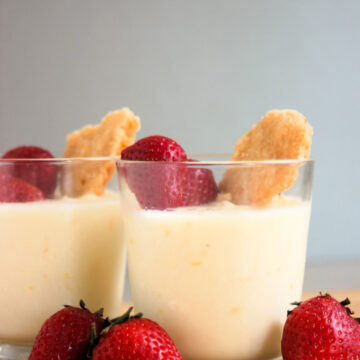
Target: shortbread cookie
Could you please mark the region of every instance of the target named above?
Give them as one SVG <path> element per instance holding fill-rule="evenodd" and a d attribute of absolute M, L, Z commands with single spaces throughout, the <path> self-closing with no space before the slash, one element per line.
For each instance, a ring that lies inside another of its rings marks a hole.
<path fill-rule="evenodd" d="M 239 161 L 305 159 L 309 157 L 313 131 L 306 118 L 298 112 L 293 110 L 272 110 L 267 113 L 264 118 L 239 140 L 234 149 L 235 151 L 232 160 Z M 219 187 L 221 193 L 229 193 L 234 204 L 251 204 L 261 206 L 268 204 L 276 195 L 290 188 L 297 177 L 299 162 L 287 162 L 283 164 L 245 164 L 233 167 L 227 170 Z"/>
<path fill-rule="evenodd" d="M 123 109 L 108 113 L 99 125 L 93 126 L 87 126 L 78 131 L 75 131 L 68 136 L 65 154 L 65 158 L 115 157 L 119 156 L 122 150 L 130 145 L 134 142 L 136 132 L 140 127 L 140 120 L 128 108 Z M 86 160 L 72 161 L 63 173 L 62 182 L 62 190 L 66 195 L 74 197 L 89 193 L 93 193 L 97 195 L 102 195 L 107 183 L 112 177 L 115 170 L 115 159 L 108 159 L 96 161 L 92 161 L 89 159 L 88 163 Z"/>

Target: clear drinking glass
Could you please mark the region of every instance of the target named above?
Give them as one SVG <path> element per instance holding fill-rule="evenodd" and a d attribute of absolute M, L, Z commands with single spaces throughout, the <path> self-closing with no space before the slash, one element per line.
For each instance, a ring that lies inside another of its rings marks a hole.
<path fill-rule="evenodd" d="M 123 239 L 123 223 L 116 178 L 108 183 L 104 192 L 100 191 L 115 169 L 115 158 L 84 158 L 72 159 L 0 160 L 0 359 L 25 359 L 33 341 L 43 322 L 52 314 L 61 309 L 64 304 L 78 306 L 80 298 L 84 300 L 88 308 L 96 310 L 104 306 L 106 315 L 114 316 L 120 313 L 123 291 L 126 256 L 126 245 Z M 28 184 L 34 185 L 44 191 L 34 188 Z M 90 188 L 97 193 L 88 193 Z"/>
<path fill-rule="evenodd" d="M 223 161 L 221 156 L 213 156 L 211 161 L 172 163 L 160 162 L 118 161 L 119 186 L 124 210 L 125 238 L 128 244 L 128 262 L 132 299 L 136 310 L 157 322 L 167 331 L 185 360 L 238 360 L 271 359 L 280 355 L 280 342 L 282 329 L 290 303 L 301 298 L 310 212 L 313 168 L 314 160 L 290 160 L 241 162 Z M 195 171 L 213 175 L 219 191 L 216 200 L 200 205 L 188 201 L 190 188 L 197 189 L 198 193 L 207 186 L 205 179 L 198 175 L 199 184 L 194 184 Z M 160 199 L 168 190 L 174 198 L 180 191 L 186 206 L 176 205 L 165 208 Z"/>

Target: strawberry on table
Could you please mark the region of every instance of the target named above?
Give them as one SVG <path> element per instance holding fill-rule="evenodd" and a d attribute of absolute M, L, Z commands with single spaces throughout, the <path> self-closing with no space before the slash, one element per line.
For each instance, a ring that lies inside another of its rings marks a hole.
<path fill-rule="evenodd" d="M 21 180 L 6 174 L 7 173 L 0 173 L 0 202 L 6 202 L 10 203 L 15 202 L 27 202 L 43 200 L 45 199 L 45 195 L 41 190 L 36 187 Z"/>
<path fill-rule="evenodd" d="M 351 315 L 351 311 L 347 306 L 351 302 L 347 299 L 340 303 L 329 295 L 321 295 L 298 304 L 294 310 L 290 312 L 284 327 L 281 344 L 283 360 L 338 360 L 342 359 L 347 360 L 360 360 L 360 324 Z"/>
<path fill-rule="evenodd" d="M 94 349 L 92 356 L 92 360 L 182 360 L 181 356 L 170 338 L 163 328 L 151 320 L 145 318 L 141 318 L 141 314 L 131 317 L 130 313 L 132 309 L 130 307 L 129 311 L 117 320 L 113 320 L 109 328 L 104 330 L 105 333 L 101 336 L 99 342 Z"/>
<path fill-rule="evenodd" d="M 162 136 L 155 135 L 141 139 L 131 146 L 122 151 L 121 156 L 122 160 L 141 161 L 149 161 L 149 164 L 141 163 L 125 164 L 124 174 L 130 189 L 134 192 L 141 206 L 146 209 L 159 209 L 174 208 L 182 205 L 183 201 L 183 192 L 185 187 L 187 170 L 186 166 L 178 162 L 186 161 L 187 157 L 182 147 L 172 139 Z M 166 162 L 164 165 L 159 162 Z"/>
<path fill-rule="evenodd" d="M 107 325 L 107 321 L 102 318 L 102 309 L 95 313 L 92 313 L 86 308 L 84 303 L 80 300 L 80 307 L 72 307 L 68 306 L 57 312 L 48 319 L 43 325 L 35 340 L 34 346 L 28 360 L 85 360 L 90 348 L 92 336 L 92 330 L 99 334 L 103 328 Z"/>
<path fill-rule="evenodd" d="M 56 187 L 57 175 L 58 170 L 55 164 L 52 164 L 45 161 L 36 163 L 24 160 L 9 165 L 3 165 L 1 168 L 2 173 L 5 169 L 5 172 L 12 176 L 23 180 L 28 183 L 41 189 L 46 197 L 51 197 L 53 194 Z M 6 152 L 2 157 L 4 159 L 52 159 L 53 155 L 48 151 L 36 146 L 20 146 Z"/>

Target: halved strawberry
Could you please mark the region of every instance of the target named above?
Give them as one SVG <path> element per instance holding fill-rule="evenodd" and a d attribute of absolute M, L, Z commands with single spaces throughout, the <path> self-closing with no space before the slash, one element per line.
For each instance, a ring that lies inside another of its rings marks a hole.
<path fill-rule="evenodd" d="M 45 161 L 43 162 L 21 161 L 5 164 L 1 166 L 0 171 L 8 174 L 12 176 L 23 180 L 28 183 L 37 187 L 42 190 L 46 197 L 51 197 L 53 194 L 56 187 L 58 169 L 56 165 Z M 10 150 L 1 157 L 4 159 L 52 159 L 53 155 L 48 151 L 36 146 L 20 146 Z"/>
<path fill-rule="evenodd" d="M 155 161 L 165 161 L 169 162 L 176 161 L 186 161 L 187 157 L 185 152 L 181 146 L 176 142 L 168 137 L 157 135 L 146 137 L 139 140 L 134 144 L 130 146 L 123 150 L 121 154 L 121 158 L 125 160 Z"/>
<path fill-rule="evenodd" d="M 41 190 L 34 186 L 20 179 L 16 178 L 4 173 L 0 173 L 0 202 L 10 202 L 8 203 L 17 202 L 27 202 L 43 200 L 45 199 L 45 195 Z"/>
<path fill-rule="evenodd" d="M 121 155 L 122 160 L 143 161 L 138 163 L 127 163 L 120 165 L 129 187 L 134 193 L 141 206 L 146 209 L 161 209 L 174 208 L 183 205 L 183 193 L 186 185 L 187 177 L 187 169 L 185 165 L 177 162 L 186 161 L 186 156 L 185 152 L 180 145 L 173 140 L 167 137 L 155 135 L 144 138 L 124 150 Z M 144 162 L 149 160 L 149 163 Z"/>
<path fill-rule="evenodd" d="M 187 176 L 186 188 L 183 194 L 183 206 L 193 206 L 205 204 L 214 201 L 216 198 L 218 190 L 213 174 L 211 170 L 206 168 L 198 168 L 190 166 L 188 167 Z M 188 161 L 194 161 L 193 159 Z"/>

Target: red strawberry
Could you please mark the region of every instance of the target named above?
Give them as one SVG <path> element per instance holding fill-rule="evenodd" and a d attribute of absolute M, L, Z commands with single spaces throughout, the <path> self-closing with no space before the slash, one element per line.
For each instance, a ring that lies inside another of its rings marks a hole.
<path fill-rule="evenodd" d="M 149 161 L 149 164 L 143 163 L 127 163 L 120 166 L 123 171 L 129 187 L 135 194 L 142 207 L 148 209 L 159 209 L 174 208 L 183 205 L 183 192 L 185 188 L 187 170 L 185 165 L 176 162 L 186 161 L 186 154 L 180 145 L 173 140 L 163 136 L 156 135 L 144 138 L 122 151 L 121 158 L 124 160 L 132 160 Z"/>
<path fill-rule="evenodd" d="M 137 316 L 133 317 L 126 316 L 121 318 L 120 324 L 111 325 L 108 330 L 100 339 L 92 354 L 92 360 L 182 360 L 181 356 L 170 338 L 163 328 L 156 323 L 148 319 L 142 318 Z"/>
<path fill-rule="evenodd" d="M 173 140 L 164 136 L 155 135 L 146 137 L 139 140 L 134 144 L 128 147 L 122 151 L 121 155 L 122 159 L 127 160 L 154 161 L 186 161 L 187 158 L 185 152 L 179 144 Z"/>
<path fill-rule="evenodd" d="M 45 196 L 41 190 L 34 186 L 29 184 L 22 180 L 11 176 L 4 173 L 0 173 L 0 202 L 27 202 L 43 200 L 45 199 Z"/>
<path fill-rule="evenodd" d="M 94 327 L 97 335 L 108 324 L 102 317 L 102 310 L 92 313 L 86 309 L 83 302 L 81 301 L 80 308 L 68 306 L 52 315 L 43 325 L 35 340 L 29 360 L 85 360 L 90 347 L 92 336 L 92 327 Z"/>
<path fill-rule="evenodd" d="M 186 206 L 194 206 L 203 204 L 208 203 L 215 200 L 218 192 L 217 187 L 212 171 L 208 169 L 204 168 L 194 168 L 189 166 L 187 173 L 187 180 L 186 189 L 183 195 L 183 204 Z"/>
<path fill-rule="evenodd" d="M 308 300 L 301 304 L 289 313 L 287 320 L 285 324 L 281 343 L 283 360 L 326 360 L 331 359 L 336 360 L 343 359 L 360 360 L 360 326 L 356 320 L 351 317 L 351 311 L 346 306 L 351 302 L 347 299 L 340 303 L 330 296 L 326 295 L 316 297 Z"/>
<path fill-rule="evenodd" d="M 1 169 L 5 169 L 8 174 L 21 179 L 32 185 L 36 186 L 42 190 L 46 197 L 51 197 L 53 194 L 56 186 L 57 174 L 57 166 L 48 162 L 42 162 L 20 161 L 12 164 L 2 166 Z M 53 155 L 48 151 L 36 146 L 20 146 L 10 150 L 1 157 L 4 159 L 52 159 Z"/>

